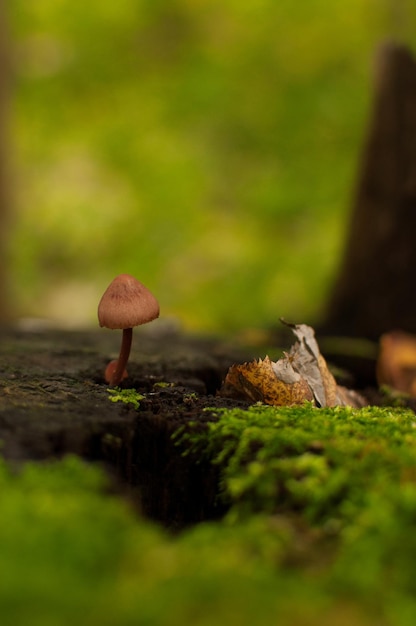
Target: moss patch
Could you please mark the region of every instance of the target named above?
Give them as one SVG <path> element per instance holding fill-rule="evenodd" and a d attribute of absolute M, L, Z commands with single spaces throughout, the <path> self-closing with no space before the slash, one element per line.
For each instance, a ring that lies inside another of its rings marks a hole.
<path fill-rule="evenodd" d="M 373 408 L 358 410 L 347 409 L 279 408 L 254 406 L 247 410 L 215 411 L 215 419 L 181 433 L 182 444 L 188 441 L 188 449 L 217 464 L 222 473 L 222 494 L 231 504 L 230 514 L 222 521 L 200 524 L 174 537 L 136 516 L 126 503 L 112 496 L 102 472 L 72 456 L 55 463 L 25 465 L 17 474 L 0 463 L 0 546 L 0 605 L 4 622 L 35 625 L 110 624 L 128 625 L 133 623 L 165 626 L 225 624 L 232 626 L 279 623 L 283 626 L 349 624 L 357 626 L 412 626 L 416 609 L 416 449 L 415 415 L 409 411 Z"/>
<path fill-rule="evenodd" d="M 285 564 L 292 549 L 293 531 L 286 523 L 263 516 L 256 516 L 240 524 L 221 522 L 200 525 L 176 538 L 169 537 L 159 529 L 135 517 L 128 507 L 108 494 L 101 473 L 75 458 L 68 458 L 62 462 L 27 466 L 20 474 L 14 475 L 2 464 L 0 468 L 1 492 L 0 542 L 3 548 L 0 566 L 0 602 L 4 623 L 39 625 L 52 624 L 128 624 L 171 625 L 195 624 L 203 626 L 215 623 L 236 625 L 269 624 L 272 617 L 283 624 L 302 623 L 319 624 L 339 606 L 339 598 L 330 594 L 322 581 Z"/>
<path fill-rule="evenodd" d="M 140 401 L 144 399 L 145 396 L 137 392 L 137 390 L 129 388 L 127 389 L 122 389 L 118 387 L 110 388 L 107 390 L 109 394 L 109 399 L 113 402 L 121 402 L 125 404 L 130 404 L 133 408 L 138 409 L 140 405 Z"/>
<path fill-rule="evenodd" d="M 302 513 L 308 522 L 319 525 L 328 522 L 346 523 L 355 517 L 365 504 L 370 494 L 387 493 L 405 485 L 412 485 L 416 475 L 416 421 L 414 413 L 408 410 L 373 407 L 357 410 L 346 406 L 332 409 L 317 409 L 308 404 L 301 407 L 272 407 L 256 405 L 248 409 L 214 410 L 215 420 L 206 424 L 205 431 L 198 427 L 181 433 L 179 437 L 182 442 L 187 441 L 190 449 L 221 467 L 223 496 L 233 505 L 232 513 L 240 516 L 260 511 L 274 513 L 289 511 Z"/>

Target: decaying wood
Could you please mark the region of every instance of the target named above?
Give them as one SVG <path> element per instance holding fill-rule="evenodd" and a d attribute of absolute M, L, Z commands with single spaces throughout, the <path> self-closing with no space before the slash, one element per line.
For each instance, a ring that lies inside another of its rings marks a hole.
<path fill-rule="evenodd" d="M 205 408 L 237 405 L 214 395 L 232 362 L 248 357 L 219 340 L 187 337 L 180 334 L 152 331 L 152 336 L 137 330 L 129 366 L 129 377 L 121 386 L 135 389 L 144 396 L 138 409 L 122 402 L 112 402 L 104 378 L 104 371 L 108 361 L 117 356 L 120 334 L 114 331 L 80 332 L 45 331 L 27 332 L 0 328 L 0 430 L 1 456 L 14 466 L 30 461 L 52 460 L 71 453 L 106 466 L 116 478 L 115 484 L 120 486 L 142 513 L 173 528 L 215 517 L 224 512 L 224 505 L 218 501 L 218 472 L 215 467 L 192 454 L 183 455 L 184 450 L 171 436 L 190 421 L 201 425 L 213 418 Z"/>
<path fill-rule="evenodd" d="M 416 247 L 415 243 L 416 223 L 416 62 L 409 50 L 402 46 L 386 43 L 378 54 L 373 110 L 365 147 L 344 257 L 328 306 L 325 331 L 344 335 L 377 338 L 384 332 L 394 329 L 416 332 Z"/>

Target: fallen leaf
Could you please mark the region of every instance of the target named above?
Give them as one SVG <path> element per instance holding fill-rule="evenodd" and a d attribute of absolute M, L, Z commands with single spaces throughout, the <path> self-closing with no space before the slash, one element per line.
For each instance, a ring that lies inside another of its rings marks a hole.
<path fill-rule="evenodd" d="M 264 360 L 259 360 L 230 367 L 220 392 L 222 396 L 247 399 L 253 401 L 279 406 L 301 404 L 307 401 L 313 401 L 317 407 L 344 405 L 350 405 L 356 407 L 365 406 L 366 402 L 358 393 L 338 386 L 325 361 L 320 352 L 313 328 L 304 324 L 296 325 L 284 323 L 291 328 L 298 340 L 292 347 L 289 353 L 284 353 L 284 357 L 275 362 L 271 361 L 267 355 Z"/>
<path fill-rule="evenodd" d="M 298 342 L 292 347 L 291 352 L 294 369 L 302 375 L 307 381 L 313 393 L 317 406 L 334 406 L 339 403 L 337 396 L 337 385 L 335 379 L 328 369 L 325 359 L 320 352 L 313 328 L 305 324 L 296 325 L 284 323 L 290 327 L 298 339 Z"/>
<path fill-rule="evenodd" d="M 303 404 L 306 400 L 313 401 L 313 395 L 309 386 L 305 380 L 292 369 L 288 356 L 274 364 L 267 355 L 265 359 L 239 365 L 233 365 L 229 369 L 221 390 L 220 394 L 227 397 L 245 398 L 255 402 L 263 402 L 267 404 L 281 406 L 286 405 Z"/>

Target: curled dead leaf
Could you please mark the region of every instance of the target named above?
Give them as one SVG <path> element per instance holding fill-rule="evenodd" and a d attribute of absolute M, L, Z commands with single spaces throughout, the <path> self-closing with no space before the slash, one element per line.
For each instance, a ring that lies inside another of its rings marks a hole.
<path fill-rule="evenodd" d="M 291 368 L 288 358 L 286 362 L 278 366 L 266 356 L 265 359 L 239 365 L 234 365 L 230 367 L 221 390 L 221 395 L 228 397 L 245 398 L 255 402 L 263 402 L 267 404 L 279 406 L 301 404 L 308 400 L 313 400 L 313 395 L 306 381 Z"/>
<path fill-rule="evenodd" d="M 337 385 L 335 379 L 328 369 L 326 361 L 320 352 L 313 328 L 305 324 L 295 325 L 285 323 L 291 328 L 298 340 L 298 341 L 291 349 L 291 354 L 295 370 L 299 372 L 307 381 L 312 390 L 317 406 L 334 406 L 338 404 L 337 399 Z"/>
<path fill-rule="evenodd" d="M 301 404 L 307 401 L 313 401 L 317 407 L 343 405 L 350 405 L 356 407 L 364 406 L 366 402 L 359 394 L 338 386 L 325 361 L 320 352 L 313 328 L 305 324 L 297 325 L 286 324 L 292 329 L 298 340 L 291 349 L 289 353 L 284 353 L 284 357 L 275 362 L 270 360 L 267 356 L 262 360 L 231 366 L 220 391 L 220 395 L 237 398 L 243 398 L 255 402 L 263 402 L 267 404 L 279 406 Z"/>

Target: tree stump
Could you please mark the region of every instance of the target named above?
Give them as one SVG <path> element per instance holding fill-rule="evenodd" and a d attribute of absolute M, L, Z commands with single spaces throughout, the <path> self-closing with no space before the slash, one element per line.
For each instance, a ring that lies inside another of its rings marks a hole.
<path fill-rule="evenodd" d="M 415 287 L 416 259 L 415 235 L 416 231 L 416 61 L 406 47 L 387 43 L 381 49 L 377 59 L 375 93 L 371 122 L 369 128 L 343 261 L 329 300 L 326 319 L 323 325 L 324 332 L 342 335 L 376 339 L 384 332 L 394 329 L 416 332 L 416 291 Z"/>
<path fill-rule="evenodd" d="M 183 456 L 184 449 L 171 436 L 190 421 L 204 429 L 204 423 L 214 418 L 208 407 L 248 406 L 215 395 L 230 365 L 252 356 L 219 340 L 184 336 L 178 333 L 160 331 L 150 335 L 136 329 L 128 370 L 129 376 L 121 386 L 135 389 L 144 396 L 137 407 L 121 402 L 112 402 L 104 378 L 104 371 L 108 361 L 117 357 L 121 333 L 113 331 L 67 332 L 53 330 L 32 332 L 0 329 L 0 430 L 1 456 L 13 466 L 27 462 L 55 459 L 72 453 L 89 461 L 103 464 L 115 478 L 115 482 L 143 514 L 172 528 L 179 528 L 192 523 L 217 517 L 225 511 L 224 504 L 218 501 L 218 474 L 212 464 L 191 454 Z"/>

